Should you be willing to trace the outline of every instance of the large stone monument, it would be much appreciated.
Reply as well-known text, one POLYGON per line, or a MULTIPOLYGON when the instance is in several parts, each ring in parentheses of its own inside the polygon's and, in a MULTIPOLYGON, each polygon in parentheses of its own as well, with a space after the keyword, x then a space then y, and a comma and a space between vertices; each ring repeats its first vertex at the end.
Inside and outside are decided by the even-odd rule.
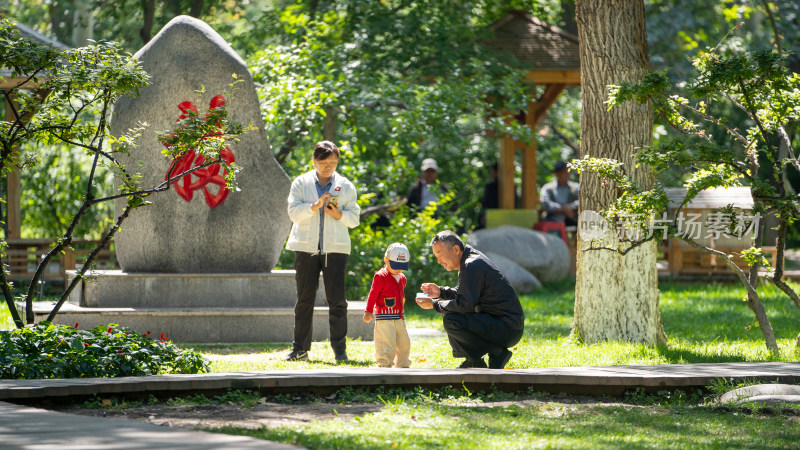
MULTIPOLYGON (((292 341, 293 305, 297 296, 293 271, 273 271, 290 229, 286 200, 292 182, 276 161, 267 142, 253 79, 244 62, 207 23, 182 15, 169 22, 136 56, 152 81, 137 97, 117 99, 112 118, 112 134, 119 135, 141 122, 149 123, 129 157, 119 156, 131 173, 141 172, 143 188, 163 183, 172 163, 164 157, 157 133, 173 129, 178 118, 189 108, 201 114, 224 101, 231 120, 256 127, 223 154, 243 169, 237 176, 238 192, 226 192, 221 185, 222 166, 216 165, 180 179, 171 189, 148 198, 153 204, 134 210, 114 240, 121 271, 92 271, 56 317, 60 323, 79 323, 84 327, 116 323, 144 332, 162 333, 178 342, 221 342, 292 341), (234 79, 239 80, 232 95, 227 94, 234 79)), ((350 336, 372 339, 372 329, 360 320, 364 305, 354 301, 348 313, 350 336)), ((321 340, 329 337, 323 291, 320 287, 314 322, 314 340, 321 340)), ((191 155, 174 163, 186 170, 198 161, 191 155)), ((118 214, 122 212, 126 201, 123 197, 115 205, 118 214)))
MULTIPOLYGON (((120 157, 130 170, 136 171, 140 160, 148 172, 142 172, 142 186, 155 186, 164 181, 171 163, 161 153, 164 148, 155 132, 173 129, 180 114, 179 104, 192 101, 202 116, 213 97, 223 94, 234 80, 233 73, 239 79, 233 98, 226 99, 229 118, 244 125, 255 124, 258 130, 246 133, 232 151, 236 164, 244 168, 237 179, 241 192, 231 193, 213 210, 205 200, 203 189, 218 195, 220 186, 208 184, 191 192, 189 202, 174 190, 151 197, 152 205, 138 210, 127 220, 115 240, 118 262, 124 272, 229 273, 268 272, 274 267, 289 231, 290 221, 285 211, 291 181, 272 155, 264 130, 254 83, 245 63, 216 32, 200 20, 183 16, 171 21, 143 48, 135 55, 151 78, 151 84, 135 98, 124 97, 116 100, 112 121, 112 134, 119 135, 143 120, 149 124, 130 157, 120 157), (201 100, 195 92, 203 88, 207 92, 201 100)), ((115 204, 118 215, 124 209, 127 199, 119 198, 115 204)), ((192 175, 191 181, 196 184, 199 177, 192 175)))

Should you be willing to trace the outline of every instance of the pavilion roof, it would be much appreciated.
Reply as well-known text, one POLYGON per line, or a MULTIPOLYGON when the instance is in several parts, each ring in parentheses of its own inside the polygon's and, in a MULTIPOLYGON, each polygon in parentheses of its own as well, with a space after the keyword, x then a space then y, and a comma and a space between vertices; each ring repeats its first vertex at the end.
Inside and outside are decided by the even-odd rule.
POLYGON ((524 11, 513 10, 489 28, 495 33, 493 38, 483 41, 485 46, 496 51, 509 53, 515 57, 532 71, 580 71, 580 59, 578 37, 555 26, 546 23, 530 15, 524 11))
MULTIPOLYGON (((54 39, 48 37, 23 24, 16 22, 15 24, 21 35, 29 38, 34 41, 60 49, 68 49, 68 46, 54 39)), ((6 85, 12 85, 16 80, 11 78, 11 70, 1 66, 0 67, 0 89, 6 85)))

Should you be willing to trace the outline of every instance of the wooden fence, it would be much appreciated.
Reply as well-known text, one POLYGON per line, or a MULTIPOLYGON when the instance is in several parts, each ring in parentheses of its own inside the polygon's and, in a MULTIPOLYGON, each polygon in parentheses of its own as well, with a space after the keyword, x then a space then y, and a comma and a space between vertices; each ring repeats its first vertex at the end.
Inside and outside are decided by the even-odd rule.
MULTIPOLYGON (((7 253, 4 261, 10 273, 10 279, 16 281, 24 281, 31 280, 41 259, 52 249, 53 239, 9 239, 7 253)), ((75 269, 82 266, 92 251, 99 245, 101 241, 76 239, 73 243, 71 249, 65 249, 63 253, 53 258, 48 265, 43 274, 44 281, 60 284, 66 284, 66 271, 75 269)), ((103 248, 98 255, 94 263, 93 269, 114 269, 118 267, 113 249, 103 248)))

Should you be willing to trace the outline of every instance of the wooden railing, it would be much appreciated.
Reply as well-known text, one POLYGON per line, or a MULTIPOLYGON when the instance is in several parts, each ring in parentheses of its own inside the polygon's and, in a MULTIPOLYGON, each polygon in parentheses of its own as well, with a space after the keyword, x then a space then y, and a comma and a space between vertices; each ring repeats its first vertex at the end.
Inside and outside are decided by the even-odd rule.
MULTIPOLYGON (((711 276, 722 275, 735 276, 734 272, 726 265, 723 258, 689 246, 678 239, 673 239, 668 241, 659 249, 663 254, 667 262, 668 275, 675 277, 711 276)), ((713 246, 714 249, 733 255, 733 262, 741 269, 747 273, 749 267, 746 262, 741 259, 740 252, 750 247, 713 246)), ((777 260, 776 246, 762 246, 762 252, 773 268, 777 260)))
MULTIPOLYGON (((10 271, 10 279, 16 281, 23 281, 32 279, 37 267, 43 256, 47 254, 52 247, 54 241, 50 239, 9 239, 7 254, 4 261, 10 271)), ((65 249, 63 253, 53 258, 48 265, 43 274, 44 281, 62 284, 66 283, 66 271, 82 266, 92 251, 99 245, 100 241, 77 239, 73 241, 72 249, 65 249)), ((113 269, 118 267, 113 249, 102 248, 94 263, 93 269, 113 269)))

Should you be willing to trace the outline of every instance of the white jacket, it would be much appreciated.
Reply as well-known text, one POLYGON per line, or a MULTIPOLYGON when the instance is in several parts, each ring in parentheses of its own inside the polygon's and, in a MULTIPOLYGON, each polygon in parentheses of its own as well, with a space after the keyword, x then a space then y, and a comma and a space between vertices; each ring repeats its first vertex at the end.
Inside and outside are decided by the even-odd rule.
MULTIPOLYGON (((320 210, 312 211, 311 206, 318 201, 320 197, 317 193, 315 171, 313 170, 297 177, 293 182, 288 199, 288 214, 293 224, 286 246, 286 250, 299 251, 315 254, 319 251, 320 210)), ((324 221, 323 249, 321 253, 337 253, 350 254, 351 246, 348 228, 353 228, 359 225, 360 208, 357 202, 357 193, 353 184, 344 177, 334 171, 330 193, 334 196, 339 196, 338 206, 343 215, 340 221, 323 213, 324 221)))

